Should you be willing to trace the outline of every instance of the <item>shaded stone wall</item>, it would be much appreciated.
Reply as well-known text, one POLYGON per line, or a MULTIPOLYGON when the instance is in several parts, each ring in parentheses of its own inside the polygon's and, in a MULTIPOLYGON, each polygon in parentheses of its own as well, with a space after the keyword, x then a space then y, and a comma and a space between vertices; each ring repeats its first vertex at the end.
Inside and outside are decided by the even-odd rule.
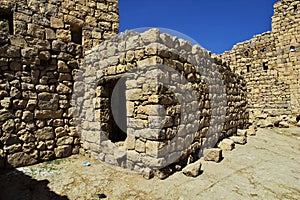
POLYGON ((79 86, 78 91, 85 90, 84 94, 78 94, 77 100, 81 110, 77 111, 80 122, 79 131, 82 136, 83 147, 96 158, 109 163, 138 171, 147 171, 163 167, 181 160, 205 147, 210 148, 215 146, 219 140, 236 134, 238 128, 246 128, 248 120, 245 89, 245 82, 218 59, 212 58, 209 52, 197 45, 193 46, 188 42, 160 32, 156 28, 143 33, 127 32, 104 43, 87 54, 85 61, 80 69, 83 76, 75 82, 79 86), (112 128, 112 122, 114 105, 118 111, 125 108, 125 129, 123 133, 112 128), (120 103, 110 104, 113 100, 110 90, 113 82, 119 81, 126 85, 118 89, 125 91, 125 99, 120 103), (114 141, 112 135, 124 134, 126 136, 114 141))
POLYGON ((41 1, 0 1, 0 8, 0 126, 0 168, 7 166, 17 167, 51 159, 68 156, 79 151, 80 141, 74 125, 70 103, 73 86, 73 77, 77 75, 77 70, 85 51, 97 45, 102 41, 117 33, 119 24, 118 6, 116 0, 101 1, 79 1, 75 0, 41 1))
POLYGON ((300 95, 299 76, 300 58, 300 27, 300 2, 295 0, 282 0, 274 5, 274 15, 272 19, 272 31, 258 35, 247 41, 235 45, 232 50, 221 55, 222 59, 228 62, 234 72, 239 74, 244 78, 247 83, 247 99, 250 112, 250 116, 251 122, 256 124, 262 127, 278 125, 284 121, 291 123, 296 123, 296 118, 300 113, 300 95))

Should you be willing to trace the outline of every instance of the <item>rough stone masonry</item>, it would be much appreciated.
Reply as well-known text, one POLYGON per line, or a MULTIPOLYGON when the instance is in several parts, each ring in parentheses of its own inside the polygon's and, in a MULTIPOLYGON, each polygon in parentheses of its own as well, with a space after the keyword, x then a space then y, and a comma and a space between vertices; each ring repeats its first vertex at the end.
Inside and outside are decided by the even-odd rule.
POLYGON ((259 127, 273 127, 271 126, 287 127, 291 124, 296 124, 300 119, 300 27, 300 0, 282 0, 274 5, 274 15, 272 18, 272 31, 257 35, 247 41, 239 43, 233 47, 233 49, 221 55, 222 59, 228 63, 233 71, 241 75, 247 83, 247 98, 250 118, 250 122, 259 127))
POLYGON ((246 128, 248 120, 245 89, 245 84, 239 75, 234 74, 227 65, 222 65, 221 60, 213 59, 209 52, 197 45, 193 46, 188 42, 161 32, 157 29, 151 29, 143 33, 129 31, 104 42, 98 47, 86 52, 85 61, 80 69, 82 75, 75 84, 82 86, 74 94, 80 94, 76 98, 80 109, 78 119, 82 121, 80 130, 83 148, 89 150, 92 156, 108 163, 120 166, 141 172, 159 169, 175 162, 179 162, 202 148, 213 148, 219 140, 236 134, 238 128, 246 128), (115 103, 119 115, 121 105, 127 105, 121 121, 127 122, 123 131, 116 128, 113 118, 116 118, 111 107, 112 101, 122 99, 122 89, 124 100, 115 103), (118 97, 112 98, 112 87, 120 89, 118 97), (102 72, 96 77, 96 72, 102 72), (97 102, 94 107, 92 102, 97 102), (194 92, 188 92, 189 88, 194 92))
POLYGON ((67 156, 79 152, 80 141, 74 125, 70 103, 73 86, 73 80, 77 73, 82 58, 85 51, 97 45, 114 34, 118 33, 119 20, 117 0, 99 1, 72 1, 68 0, 42 1, 11 1, 0 0, 0 97, 1 101, 0 116, 0 168, 21 166, 67 156))
POLYGON ((78 153, 80 148, 84 149, 93 156, 103 161, 136 170, 147 169, 147 166, 162 166, 185 159, 199 150, 205 144, 210 125, 216 116, 224 119, 224 126, 216 126, 212 132, 222 132, 218 140, 237 134, 237 128, 247 128, 249 123, 263 127, 276 125, 285 126, 284 120, 290 123, 296 123, 296 118, 299 114, 299 50, 299 1, 283 0, 275 4, 275 13, 273 17, 273 31, 255 37, 249 41, 238 44, 229 52, 219 55, 213 55, 199 46, 192 46, 189 42, 161 33, 155 29, 143 33, 127 32, 117 37, 112 37, 118 32, 119 18, 117 0, 72 0, 42 1, 38 0, 10 1, 1 0, 0 5, 0 136, 0 168, 24 166, 78 153), (113 114, 114 109, 110 107, 112 90, 124 74, 130 75, 130 80, 125 79, 120 90, 124 94, 117 96, 125 101, 126 109, 118 113, 118 118, 123 119, 123 131, 116 125, 113 114), (184 105, 180 103, 180 92, 154 83, 158 80, 146 79, 148 73, 154 73, 159 80, 168 80, 178 88, 183 88, 183 79, 187 80, 195 93, 196 99, 187 100, 184 105), (89 95, 76 99, 83 105, 82 110, 77 110, 72 107, 72 96, 75 90, 82 89, 85 93, 86 89, 81 81, 93 76, 98 73, 99 80, 89 95), (220 88, 212 84, 218 76, 224 84, 225 104, 225 114, 219 116, 214 114, 219 104, 212 101, 213 97, 220 95, 220 88), (164 65, 175 71, 164 71, 149 67, 146 71, 137 71, 144 76, 137 76, 133 71, 148 65, 164 65), (182 118, 181 108, 198 109, 199 113, 182 118), (87 58, 101 48, 106 55, 92 56, 93 62, 89 63, 87 58), (90 116, 84 123, 74 124, 82 116, 90 116), (198 67, 193 61, 193 57, 201 61, 198 67), (161 118, 160 108, 165 109, 164 118, 161 118), (159 130, 152 132, 148 129, 149 125, 159 130), (115 42, 119 40, 126 42, 115 46, 115 42), (101 131, 95 132, 93 127, 100 127, 101 131), (90 113, 90 107, 95 108, 95 112, 90 113), (112 152, 112 146, 120 150, 112 152), (197 128, 191 128, 194 123, 198 124, 197 128), (205 70, 208 65, 213 67, 209 70, 205 70), (103 66, 107 69, 100 73, 103 66))

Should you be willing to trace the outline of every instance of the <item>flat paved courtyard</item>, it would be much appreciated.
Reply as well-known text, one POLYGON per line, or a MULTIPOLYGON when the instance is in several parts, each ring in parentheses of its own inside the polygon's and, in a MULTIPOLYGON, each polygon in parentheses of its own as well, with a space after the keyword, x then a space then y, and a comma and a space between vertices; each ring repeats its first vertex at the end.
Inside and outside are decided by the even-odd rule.
POLYGON ((203 199, 300 199, 300 128, 291 128, 287 129, 260 129, 255 136, 248 137, 248 143, 245 145, 237 145, 233 151, 227 152, 223 152, 224 159, 219 163, 208 162, 202 161, 203 174, 196 178, 187 177, 180 172, 174 174, 170 177, 164 180, 160 180, 156 178, 149 180, 145 179, 139 175, 122 171, 82 156, 77 155, 66 159, 49 162, 23 168, 0 175, 0 199, 75 199, 108 199, 112 200, 123 199, 171 199, 169 200, 203 199), (83 160, 91 162, 91 166, 87 167, 82 165, 83 160))

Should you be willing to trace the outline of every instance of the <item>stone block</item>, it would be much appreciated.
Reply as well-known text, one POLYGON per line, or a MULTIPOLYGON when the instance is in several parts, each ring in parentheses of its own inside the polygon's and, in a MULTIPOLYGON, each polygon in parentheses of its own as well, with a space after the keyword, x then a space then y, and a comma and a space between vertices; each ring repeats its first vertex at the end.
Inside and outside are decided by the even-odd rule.
POLYGON ((218 145, 219 148, 225 151, 230 151, 234 149, 234 145, 235 146, 233 141, 229 139, 223 139, 218 145))
POLYGON ((41 129, 38 129, 35 134, 35 135, 37 139, 37 140, 42 141, 53 139, 55 138, 54 132, 52 127, 45 127, 41 129))
POLYGON ((139 139, 138 138, 135 142, 135 150, 140 153, 145 153, 146 151, 146 147, 145 142, 139 139))
POLYGON ((16 167, 18 167, 30 165, 37 163, 37 160, 29 155, 23 152, 19 152, 17 153, 13 153, 15 154, 8 155, 7 161, 8 165, 15 168, 16 167))
POLYGON ((35 118, 40 119, 54 119, 61 118, 63 113, 63 111, 61 110, 54 111, 50 110, 35 110, 34 115, 35 118))
POLYGON ((51 27, 56 29, 63 28, 64 28, 64 24, 63 20, 59 18, 51 17, 50 20, 50 25, 51 27))
POLYGON ((202 165, 200 161, 199 160, 195 162, 188 165, 184 168, 182 170, 183 174, 187 176, 194 177, 196 177, 200 175, 202 171, 201 172, 201 167, 202 165))
POLYGON ((72 153, 72 146, 70 145, 62 145, 64 146, 59 146, 54 149, 55 157, 58 158, 67 157, 71 155, 72 153))
POLYGON ((212 148, 210 149, 205 149, 203 152, 204 160, 207 161, 212 161, 217 162, 221 161, 222 157, 222 150, 218 148, 212 148))
POLYGON ((243 145, 247 143, 247 137, 243 136, 232 136, 228 139, 231 139, 234 143, 243 145))
POLYGON ((237 136, 247 136, 247 130, 238 129, 237 132, 237 136))
POLYGON ((129 100, 133 101, 136 100, 141 100, 143 96, 143 94, 142 89, 129 89, 131 90, 126 90, 126 99, 129 100))

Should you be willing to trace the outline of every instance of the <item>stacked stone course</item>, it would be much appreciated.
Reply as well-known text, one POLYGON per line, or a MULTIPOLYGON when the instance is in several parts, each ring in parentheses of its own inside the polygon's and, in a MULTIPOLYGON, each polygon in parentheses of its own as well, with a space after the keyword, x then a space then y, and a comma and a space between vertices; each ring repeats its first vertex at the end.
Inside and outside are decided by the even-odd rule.
POLYGON ((56 158, 65 157, 78 152, 80 147, 80 141, 74 125, 70 103, 73 86, 73 79, 79 66, 85 50, 89 49, 117 33, 119 24, 118 5, 116 0, 100 1, 87 0, 45 1, 11 1, 1 0, 0 5, 0 125, 0 167, 14 167, 32 164, 56 158))

